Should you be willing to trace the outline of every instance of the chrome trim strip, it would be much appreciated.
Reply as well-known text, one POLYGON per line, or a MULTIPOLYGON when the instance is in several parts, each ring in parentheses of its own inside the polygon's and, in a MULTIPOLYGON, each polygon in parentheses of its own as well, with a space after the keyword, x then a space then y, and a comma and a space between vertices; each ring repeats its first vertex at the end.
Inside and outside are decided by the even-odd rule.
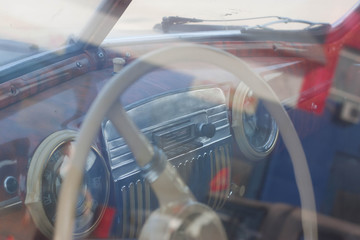
POLYGON ((4 211, 10 210, 10 209, 21 206, 22 202, 20 198, 20 197, 17 196, 3 201, 1 202, 0 203, 0 213, 2 213, 4 211))
POLYGON ((136 237, 140 235, 140 233, 143 223, 143 200, 144 202, 143 193, 143 185, 141 181, 142 180, 137 180, 136 183, 137 202, 137 222, 136 237))
POLYGON ((177 172, 178 172, 181 178, 185 183, 186 181, 186 180, 184 176, 184 170, 183 172, 184 168, 183 163, 179 163, 176 168, 177 168, 177 172))
POLYGON ((185 160, 183 170, 183 177, 185 182, 187 183, 189 179, 190 174, 189 173, 188 171, 189 169, 188 165, 189 167, 190 162, 189 160, 185 160))
POLYGON ((133 238, 135 237, 136 221, 136 213, 135 194, 135 188, 134 183, 131 182, 129 185, 129 204, 130 214, 129 225, 130 223, 129 230, 129 238, 133 238))
MULTIPOLYGON (((209 153, 210 163, 210 172, 211 174, 210 178, 210 182, 214 177, 215 170, 214 161, 214 153, 211 149, 209 153)), ((214 200, 212 195, 211 194, 211 185, 210 188, 209 193, 210 193, 208 201, 208 205, 211 207, 215 206, 214 205, 214 200)))
MULTIPOLYGON (((219 160, 221 156, 220 157, 219 149, 215 149, 214 153, 215 155, 214 162, 215 160, 215 168, 214 177, 216 177, 216 175, 218 172, 220 168, 220 162, 219 160)), ((213 207, 215 210, 217 206, 219 201, 220 195, 219 191, 215 191, 214 198, 214 203, 213 207)), ((220 185, 218 181, 219 181, 219 178, 216 178, 216 187, 220 185)))
POLYGON ((145 44, 170 42, 183 41, 189 41, 200 40, 206 38, 214 38, 241 36, 242 34, 240 30, 226 30, 222 31, 212 31, 194 32, 188 33, 166 34, 151 35, 145 36, 125 37, 113 39, 105 39, 101 45, 101 47, 108 48, 126 45, 136 45, 140 43, 145 44))
POLYGON ((194 163, 194 158, 192 158, 189 162, 187 172, 188 170, 188 175, 189 177, 192 173, 192 171, 194 163))
POLYGON ((217 127, 216 128, 217 131, 229 128, 230 126, 230 124, 225 124, 227 125, 224 125, 217 127))
MULTIPOLYGON (((226 160, 225 148, 222 145, 220 148, 220 153, 221 157, 220 161, 220 169, 217 170, 220 171, 221 171, 227 167, 226 160)), ((219 202, 217 206, 217 209, 220 209, 223 204, 224 204, 226 195, 226 189, 221 189, 219 202)), ((221 186, 225 185, 221 182, 221 186)), ((222 178, 220 178, 220 182, 221 180, 222 182, 222 178)))
POLYGON ((228 170, 227 179, 227 185, 228 187, 226 191, 226 196, 225 196, 226 198, 222 206, 222 208, 225 203, 226 199, 230 196, 231 177, 231 159, 230 155, 231 157, 230 150, 231 152, 230 145, 225 145, 226 151, 226 161, 227 165, 226 166, 228 170))
POLYGON ((128 217, 127 208, 128 210, 127 201, 127 190, 126 186, 123 186, 121 189, 123 205, 122 209, 123 213, 122 221, 123 221, 122 237, 123 239, 127 238, 126 231, 127 233, 127 225, 128 217))
POLYGON ((0 168, 11 165, 16 165, 17 164, 17 160, 4 160, 0 162, 0 168))
MULTIPOLYGON (((222 147, 219 147, 216 151, 216 164, 215 162, 216 168, 216 175, 215 175, 217 178, 217 187, 221 187, 221 178, 217 175, 221 169, 222 167, 222 158, 223 160, 222 151, 222 147)), ((223 190, 220 190, 216 191, 216 203, 214 207, 214 209, 218 209, 219 204, 221 203, 222 191, 223 190)))
POLYGON ((144 180, 145 188, 145 209, 146 213, 145 215, 146 219, 150 214, 151 210, 150 209, 151 196, 150 191, 150 185, 148 181, 144 180))

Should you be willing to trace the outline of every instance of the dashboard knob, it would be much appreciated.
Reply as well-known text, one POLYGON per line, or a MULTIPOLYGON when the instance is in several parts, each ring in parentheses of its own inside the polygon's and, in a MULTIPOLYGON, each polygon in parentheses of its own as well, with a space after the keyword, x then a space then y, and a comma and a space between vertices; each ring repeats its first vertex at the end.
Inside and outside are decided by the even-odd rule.
POLYGON ((198 136, 201 137, 206 137, 211 138, 215 135, 216 131, 216 128, 214 124, 210 123, 206 123, 204 124, 198 124, 197 128, 198 132, 198 136))
POLYGON ((4 186, 7 193, 12 194, 16 192, 18 188, 18 183, 15 177, 11 176, 8 176, 4 181, 4 186))

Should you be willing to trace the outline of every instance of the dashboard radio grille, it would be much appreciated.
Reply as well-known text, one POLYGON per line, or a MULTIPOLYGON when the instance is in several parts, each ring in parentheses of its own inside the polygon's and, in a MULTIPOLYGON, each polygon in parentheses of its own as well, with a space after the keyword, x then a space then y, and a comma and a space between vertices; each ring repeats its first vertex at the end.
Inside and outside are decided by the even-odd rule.
MULTIPOLYGON (((223 92, 217 88, 190 91, 191 93, 185 92, 163 97, 133 108, 127 111, 129 115, 145 135, 151 143, 163 149, 170 159, 203 146, 211 145, 215 142, 227 137, 230 135, 230 127, 228 117, 228 113, 223 92), (197 125, 208 123, 213 124, 216 130, 215 135, 210 139, 195 135, 197 125), (173 107, 168 111, 160 112, 154 117, 153 109, 164 109, 164 105, 173 107), (184 101, 188 101, 186 109, 182 105, 176 106, 184 101), (213 101, 208 102, 204 102, 203 98, 209 98, 213 101)), ((117 180, 123 179, 140 171, 138 168, 131 152, 123 138, 119 135, 110 121, 105 121, 102 127, 105 143, 110 161, 110 165, 113 177, 117 180)))
MULTIPOLYGON (((229 174, 230 168, 230 146, 225 144, 195 157, 183 161, 173 167, 177 169, 180 175, 189 186, 195 195, 199 195, 199 193, 204 196, 197 196, 199 198, 208 198, 204 203, 215 209, 220 209, 224 204, 229 194, 230 178, 229 174)), ((121 189, 119 195, 122 211, 121 216, 121 226, 118 227, 123 230, 120 235, 124 238, 137 238, 146 219, 149 215, 151 211, 157 207, 157 202, 148 182, 142 179, 138 179, 120 187, 121 189)))

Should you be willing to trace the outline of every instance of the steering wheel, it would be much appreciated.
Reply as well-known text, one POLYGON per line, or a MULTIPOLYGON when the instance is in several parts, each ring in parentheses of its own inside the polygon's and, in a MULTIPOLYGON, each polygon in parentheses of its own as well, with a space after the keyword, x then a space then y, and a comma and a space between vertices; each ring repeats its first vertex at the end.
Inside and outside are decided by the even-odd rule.
POLYGON ((142 76, 158 68, 174 63, 190 61, 198 61, 214 65, 228 71, 244 82, 259 98, 266 99, 265 106, 276 122, 285 145, 290 155, 294 170, 296 182, 299 192, 302 209, 302 223, 304 239, 317 240, 317 228, 315 202, 311 179, 303 148, 291 120, 275 94, 266 82, 249 68, 245 62, 235 56, 221 50, 201 45, 184 45, 157 50, 141 57, 130 64, 112 78, 99 94, 90 108, 85 118, 76 141, 75 151, 72 156, 73 160, 64 180, 59 198, 55 227, 54 240, 72 239, 75 203, 78 191, 81 183, 87 155, 91 145, 105 116, 109 118, 117 130, 127 143, 133 154, 137 163, 150 183, 159 200, 160 208, 150 215, 141 232, 140 239, 172 239, 177 237, 184 238, 183 233, 190 239, 226 239, 226 235, 221 223, 216 214, 209 208, 204 205, 197 203, 188 188, 180 178, 175 169, 171 167, 162 151, 152 146, 145 137, 128 117, 126 112, 118 101, 118 97, 132 84, 142 76), (172 221, 174 213, 177 221, 172 221), (177 235, 178 229, 182 232, 177 235))

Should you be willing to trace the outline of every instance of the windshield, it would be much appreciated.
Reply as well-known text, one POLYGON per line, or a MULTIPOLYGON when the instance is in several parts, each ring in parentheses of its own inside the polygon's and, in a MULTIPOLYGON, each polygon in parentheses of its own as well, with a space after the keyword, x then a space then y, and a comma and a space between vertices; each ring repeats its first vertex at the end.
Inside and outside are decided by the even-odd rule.
POLYGON ((75 37, 79 34, 91 17, 101 0, 78 0, 80 1, 58 0, 51 1, 43 0, 38 0, 32 1, 20 0, 18 1, 2 1, 1 4, 0 14, 2 21, 0 21, 0 66, 7 63, 42 51, 55 49, 65 44, 71 37, 75 37))
MULTIPOLYGON (((172 16, 177 16, 210 20, 227 20, 248 18, 270 16, 278 16, 305 20, 315 22, 328 23, 332 24, 344 15, 357 1, 355 0, 342 0, 340 5, 338 1, 331 1, 319 0, 315 1, 305 0, 296 0, 292 1, 284 0, 267 1, 261 0, 244 1, 234 0, 201 0, 163 1, 155 1, 137 0, 132 2, 109 36, 110 38, 114 38, 124 36, 151 34, 158 33, 153 29, 156 24, 161 23, 163 17, 172 16)), ((229 25, 250 25, 263 24, 277 19, 260 19, 255 21, 221 22, 216 24, 229 25)), ((274 26, 274 28, 287 29, 302 29, 305 25, 293 23, 295 24, 285 24, 274 26)))
MULTIPOLYGON (((285 0, 267 1, 258 0, 254 1, 223 0, 201 0, 193 1, 189 0, 177 1, 154 1, 135 0, 131 4, 107 38, 117 38, 125 36, 132 36, 162 33, 153 27, 161 22, 163 17, 170 16, 177 16, 210 20, 228 20, 270 16, 278 16, 324 23, 333 23, 342 16, 355 4, 356 0, 345 0, 340 4, 334 1, 307 1, 299 0, 290 2, 285 0)), ((13 61, 47 50, 52 50, 64 45, 71 39, 76 39, 95 11, 101 0, 64 1, 60 0, 50 1, 43 0, 23 1, 3 1, 0 11, 3 21, 0 22, 0 66, 13 61)), ((245 25, 252 26, 278 20, 273 18, 262 18, 255 21, 216 22, 216 24, 227 25, 245 25)), ((290 24, 276 24, 275 28, 290 29, 304 28, 303 24, 294 23, 290 24)))

